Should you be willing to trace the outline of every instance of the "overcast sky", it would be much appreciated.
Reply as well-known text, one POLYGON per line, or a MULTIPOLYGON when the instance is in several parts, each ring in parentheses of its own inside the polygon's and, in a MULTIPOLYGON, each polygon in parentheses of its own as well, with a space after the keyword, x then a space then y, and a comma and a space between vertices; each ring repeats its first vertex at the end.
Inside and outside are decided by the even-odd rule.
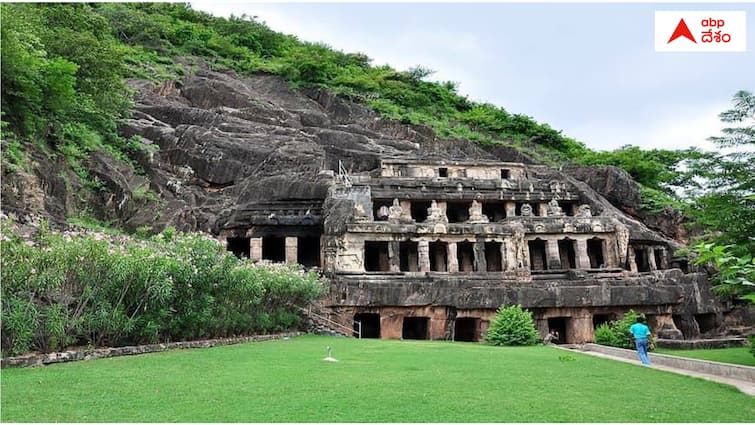
POLYGON ((194 8, 222 16, 248 14, 266 22, 273 30, 295 35, 301 40, 325 43, 344 52, 362 52, 372 58, 374 65, 388 64, 402 70, 421 64, 437 72, 430 79, 458 81, 460 92, 473 100, 493 103, 513 113, 523 113, 552 126, 596 149, 614 149, 626 144, 634 144, 646 148, 685 148, 691 146, 710 148, 707 137, 718 133, 722 126, 716 115, 730 106, 730 99, 737 90, 755 90, 755 25, 755 5, 746 3, 732 4, 647 4, 530 4, 514 3, 492 4, 326 3, 253 3, 216 2, 191 2, 194 8), (745 10, 750 20, 746 53, 655 53, 653 49, 654 10, 745 10))

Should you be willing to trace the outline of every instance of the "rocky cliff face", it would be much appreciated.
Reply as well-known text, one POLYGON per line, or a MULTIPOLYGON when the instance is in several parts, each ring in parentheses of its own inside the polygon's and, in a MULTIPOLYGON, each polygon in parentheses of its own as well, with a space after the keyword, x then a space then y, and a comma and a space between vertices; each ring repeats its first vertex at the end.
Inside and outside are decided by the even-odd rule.
MULTIPOLYGON (((261 203, 288 201, 322 203, 333 174, 322 170, 337 170, 339 161, 352 173, 369 172, 376 169, 382 156, 429 156, 450 158, 487 159, 531 163, 530 159, 510 148, 498 147, 487 151, 468 141, 439 139, 428 127, 408 125, 381 118, 369 109, 321 90, 294 90, 280 77, 265 75, 240 77, 232 73, 215 72, 201 66, 182 81, 157 85, 137 78, 126 82, 136 91, 133 116, 122 123, 120 130, 125 137, 138 136, 146 149, 136 158, 143 174, 105 152, 94 152, 85 165, 106 190, 81 191, 82 182, 59 161, 55 162, 38 153, 28 171, 5 171, 2 188, 3 209, 22 217, 28 214, 41 214, 58 222, 87 209, 100 219, 116 222, 131 230, 146 225, 158 230, 167 225, 186 230, 202 230, 217 234, 224 229, 243 226, 249 209, 261 203)), ((633 232, 645 235, 642 239, 660 240, 665 239, 625 213, 633 213, 639 201, 636 188, 628 176, 615 170, 584 168, 558 171, 544 167, 535 167, 555 179, 571 179, 582 189, 586 202, 591 204, 595 213, 607 212, 620 218, 633 232)))

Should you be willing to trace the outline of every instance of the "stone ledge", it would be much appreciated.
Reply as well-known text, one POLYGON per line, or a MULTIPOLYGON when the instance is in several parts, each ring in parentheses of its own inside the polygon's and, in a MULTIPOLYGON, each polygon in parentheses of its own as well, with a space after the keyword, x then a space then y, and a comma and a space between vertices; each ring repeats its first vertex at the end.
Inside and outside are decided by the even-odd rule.
POLYGON ((305 333, 296 331, 287 333, 241 337, 204 340, 188 341, 144 345, 75 350, 42 354, 31 354, 15 357, 1 358, 0 363, 0 368, 13 367, 25 367, 84 360, 159 352, 177 349, 202 348, 251 342, 260 342, 298 336, 305 333))
POLYGON ((733 337, 731 338, 705 339, 683 340, 659 339, 655 340, 658 347, 672 349, 711 349, 748 346, 748 342, 746 338, 738 337, 733 337))
MULTIPOLYGON (((731 378, 751 382, 755 382, 755 367, 731 364, 712 361, 678 357, 671 355, 648 353, 651 363, 663 366, 727 378, 731 378)), ((590 351, 618 357, 636 360, 637 356, 636 350, 631 350, 589 343, 577 348, 584 351, 590 351)))

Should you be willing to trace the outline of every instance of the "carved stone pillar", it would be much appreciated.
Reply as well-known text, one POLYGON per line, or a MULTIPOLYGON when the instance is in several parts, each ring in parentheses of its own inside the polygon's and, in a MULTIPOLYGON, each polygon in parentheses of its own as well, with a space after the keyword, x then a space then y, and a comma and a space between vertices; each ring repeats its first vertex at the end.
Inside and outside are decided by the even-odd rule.
POLYGON ((262 261, 262 238, 250 238, 250 258, 254 261, 262 261))
POLYGON ((654 248, 652 246, 648 246, 647 248, 646 246, 646 254, 649 267, 651 271, 657 270, 657 266, 656 264, 654 252, 654 248))
POLYGON ((504 203, 506 218, 515 217, 516 213, 516 203, 513 201, 507 201, 504 203))
POLYGON ((562 268, 560 258, 558 247, 558 241, 555 239, 548 239, 546 242, 546 258, 547 266, 548 270, 557 270, 562 268))
POLYGON ((298 258, 298 237, 285 237, 285 259, 287 264, 292 264, 297 262, 298 258))
POLYGON ((479 272, 483 272, 487 271, 487 266, 485 252, 485 244, 483 240, 477 240, 474 244, 474 271, 479 272))
POLYGON ((400 272, 400 241, 391 241, 388 243, 388 247, 390 270, 392 272, 400 272))
POLYGON ((419 268, 419 272, 426 272, 430 271, 429 245, 429 241, 424 240, 420 240, 418 243, 419 268))
POLYGON ((449 242, 447 245, 447 270, 451 273, 455 273, 459 271, 459 267, 457 255, 457 246, 456 242, 449 242))
POLYGON ((537 204, 538 210, 538 216, 542 217, 546 217, 547 215, 547 208, 548 204, 546 203, 539 203, 537 204))
POLYGON ((403 211, 403 215, 405 219, 409 219, 410 217, 413 219, 415 218, 411 216, 411 201, 409 200, 400 200, 400 205, 403 211))
POLYGON ((578 269, 590 269, 590 262, 587 250, 587 241, 583 239, 576 239, 576 265, 578 269))
POLYGON ((571 344, 579 344, 587 342, 592 342, 594 339, 594 330, 593 326, 592 315, 586 312, 582 312, 579 316, 573 316, 569 319, 566 331, 566 337, 565 342, 571 344))
POLYGON ((502 261, 501 270, 504 271, 512 270, 516 267, 515 260, 515 254, 510 246, 510 242, 508 240, 504 239, 501 244, 500 248, 502 261))
POLYGON ((664 270, 669 268, 669 264, 668 260, 669 260, 668 250, 664 247, 658 249, 660 249, 660 253, 661 265, 656 264, 660 269, 664 269, 664 270))
POLYGON ((638 273, 638 268, 636 263, 636 259, 634 251, 634 249, 629 249, 628 251, 627 260, 629 268, 629 271, 633 273, 638 273))

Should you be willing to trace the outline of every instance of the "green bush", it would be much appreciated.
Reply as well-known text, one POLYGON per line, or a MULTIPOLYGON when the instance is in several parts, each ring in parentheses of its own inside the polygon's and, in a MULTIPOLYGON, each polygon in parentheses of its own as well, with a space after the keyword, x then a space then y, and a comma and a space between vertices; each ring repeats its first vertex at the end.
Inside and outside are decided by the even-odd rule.
POLYGON ((534 324, 531 312, 522 309, 520 305, 513 305, 508 307, 500 306, 495 317, 491 323, 485 337, 486 342, 493 345, 535 345, 539 340, 539 336, 534 324))
POLYGON ((248 260, 240 260, 229 253, 214 239, 202 234, 178 232, 172 229, 142 240, 90 231, 52 232, 43 227, 34 238, 21 237, 7 221, 2 227, 3 237, 0 258, 0 276, 2 280, 2 351, 15 356, 31 350, 54 351, 72 344, 108 346, 241 335, 290 329, 298 324, 299 316, 293 304, 305 304, 321 295, 325 288, 315 272, 305 273, 299 268, 282 265, 257 265, 248 260))
POLYGON ((595 342, 598 344, 623 348, 634 348, 634 344, 629 332, 629 328, 636 322, 637 317, 644 317, 644 314, 637 313, 633 310, 629 310, 621 319, 602 324, 595 331, 595 342))

